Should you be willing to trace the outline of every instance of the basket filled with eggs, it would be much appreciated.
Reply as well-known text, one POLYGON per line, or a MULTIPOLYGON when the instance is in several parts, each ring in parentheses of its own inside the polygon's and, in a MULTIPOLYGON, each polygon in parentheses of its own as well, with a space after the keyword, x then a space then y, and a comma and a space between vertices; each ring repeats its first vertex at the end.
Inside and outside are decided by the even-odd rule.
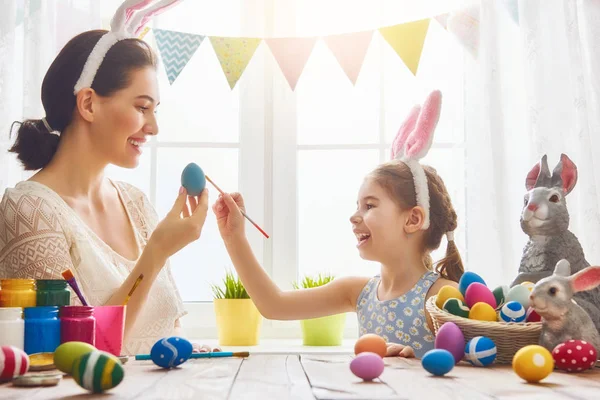
POLYGON ((497 349, 496 363, 505 364, 510 364, 516 352, 525 346, 538 344, 541 330, 541 324, 539 315, 529 307, 529 296, 534 284, 527 282, 510 288, 503 286, 490 290, 480 276, 468 270, 461 278, 458 289, 449 285, 441 288, 437 295, 432 296, 426 303, 426 307, 432 319, 436 335, 443 324, 447 322, 453 322, 460 328, 467 342, 475 337, 482 336, 492 339, 497 349))

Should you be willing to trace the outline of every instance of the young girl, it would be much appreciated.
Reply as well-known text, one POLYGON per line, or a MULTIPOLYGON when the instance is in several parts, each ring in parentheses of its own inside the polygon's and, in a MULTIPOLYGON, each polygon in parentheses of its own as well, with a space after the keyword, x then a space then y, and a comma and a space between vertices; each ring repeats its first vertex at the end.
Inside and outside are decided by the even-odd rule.
POLYGON ((427 153, 439 113, 441 95, 437 90, 429 96, 422 112, 416 107, 400 130, 394 144, 393 156, 398 159, 379 166, 365 178, 358 195, 357 209, 350 219, 360 255, 363 259, 381 262, 381 273, 373 278, 359 277, 341 277, 322 287, 297 291, 281 291, 263 270, 254 256, 244 233, 244 218, 239 211, 245 207, 241 195, 236 193, 219 197, 213 207, 226 248, 241 279, 260 312, 265 318, 284 320, 306 319, 353 311, 358 313, 360 335, 373 332, 388 341, 388 355, 413 356, 420 358, 435 345, 432 322, 425 309, 425 301, 445 285, 455 286, 463 272, 462 262, 453 239, 453 232, 457 225, 457 218, 444 183, 433 168, 421 166, 417 160, 427 153), (449 236, 446 257, 438 263, 434 273, 429 252, 438 248, 444 235, 449 236))

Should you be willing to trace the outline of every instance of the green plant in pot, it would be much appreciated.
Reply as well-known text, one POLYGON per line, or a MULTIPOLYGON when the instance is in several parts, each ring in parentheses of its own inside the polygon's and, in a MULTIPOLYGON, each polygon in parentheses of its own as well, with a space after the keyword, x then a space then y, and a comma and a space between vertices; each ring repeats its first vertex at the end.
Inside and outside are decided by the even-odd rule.
POLYGON ((240 279, 228 270, 220 285, 211 285, 214 298, 213 302, 216 318, 219 343, 222 346, 253 346, 258 344, 259 340, 262 317, 258 310, 246 291, 240 279))
MULTIPOLYGON (((338 346, 342 344, 344 330, 346 319, 346 313, 343 313, 334 315, 311 319, 302 320, 301 325, 303 336, 303 344, 306 346, 338 346)), ((293 283, 293 287, 298 290, 307 289, 322 286, 327 284, 333 280, 334 276, 327 274, 319 274, 315 276, 305 276, 302 281, 293 283)))

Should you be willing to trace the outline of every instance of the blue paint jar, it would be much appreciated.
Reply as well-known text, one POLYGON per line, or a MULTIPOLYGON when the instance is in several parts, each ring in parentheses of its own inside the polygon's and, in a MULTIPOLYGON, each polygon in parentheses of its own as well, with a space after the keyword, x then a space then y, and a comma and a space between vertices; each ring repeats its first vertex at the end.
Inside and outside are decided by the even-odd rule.
POLYGON ((45 352, 54 352, 56 348, 60 345, 60 321, 58 318, 59 306, 45 306, 43 307, 30 307, 24 308, 25 334, 24 349, 27 354, 31 354, 45 352))

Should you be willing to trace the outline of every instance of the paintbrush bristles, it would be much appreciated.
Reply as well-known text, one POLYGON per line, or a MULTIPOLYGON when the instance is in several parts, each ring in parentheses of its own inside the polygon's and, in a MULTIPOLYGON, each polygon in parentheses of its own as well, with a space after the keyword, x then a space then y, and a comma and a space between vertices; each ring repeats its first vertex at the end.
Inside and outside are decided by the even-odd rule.
POLYGON ((64 270, 61 274, 65 280, 69 280, 74 278, 74 276, 70 269, 64 270))

